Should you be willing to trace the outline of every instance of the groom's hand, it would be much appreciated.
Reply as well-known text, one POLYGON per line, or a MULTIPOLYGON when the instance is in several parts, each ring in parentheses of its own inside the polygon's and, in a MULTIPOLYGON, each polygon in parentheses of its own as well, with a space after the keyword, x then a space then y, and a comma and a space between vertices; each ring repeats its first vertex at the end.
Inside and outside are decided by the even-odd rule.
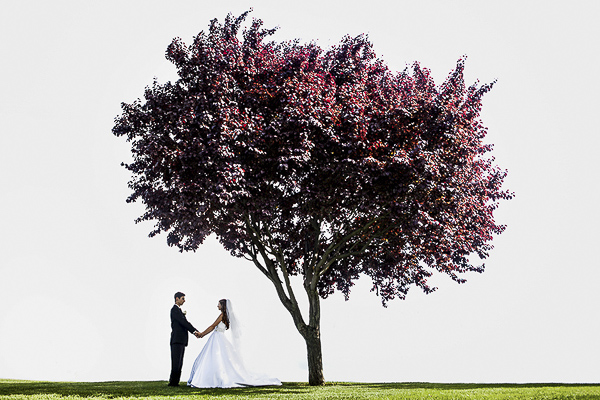
POLYGON ((200 332, 196 331, 193 333, 197 338, 201 338, 202 337, 200 332))

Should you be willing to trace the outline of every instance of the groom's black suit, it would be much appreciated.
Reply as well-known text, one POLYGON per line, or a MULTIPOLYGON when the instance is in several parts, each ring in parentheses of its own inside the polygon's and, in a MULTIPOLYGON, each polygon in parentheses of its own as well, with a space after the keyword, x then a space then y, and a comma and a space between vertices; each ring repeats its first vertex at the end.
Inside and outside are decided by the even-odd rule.
POLYGON ((175 386, 179 384, 182 369, 184 352, 188 342, 188 331, 193 334, 196 330, 187 320, 179 306, 174 305, 170 314, 172 331, 170 340, 172 365, 170 377, 169 381, 169 385, 175 386))

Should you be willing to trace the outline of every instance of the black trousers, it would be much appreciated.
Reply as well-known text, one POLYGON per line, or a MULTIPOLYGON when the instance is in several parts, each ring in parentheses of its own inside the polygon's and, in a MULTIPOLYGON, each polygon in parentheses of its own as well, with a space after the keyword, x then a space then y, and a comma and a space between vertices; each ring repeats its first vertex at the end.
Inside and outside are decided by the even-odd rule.
POLYGON ((169 382, 169 386, 175 386, 179 384, 182 370, 184 354, 185 350, 185 345, 177 343, 175 344, 171 344, 171 359, 172 363, 171 368, 171 372, 169 382))

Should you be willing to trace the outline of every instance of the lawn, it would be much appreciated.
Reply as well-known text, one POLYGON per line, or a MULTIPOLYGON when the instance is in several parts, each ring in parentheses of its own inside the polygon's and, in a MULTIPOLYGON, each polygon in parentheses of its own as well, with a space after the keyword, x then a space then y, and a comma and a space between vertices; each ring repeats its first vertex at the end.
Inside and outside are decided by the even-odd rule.
POLYGON ((600 384, 448 384, 426 383, 349 383, 333 382, 321 387, 311 387, 304 383, 285 383, 280 387, 245 388, 233 389, 194 389, 183 386, 178 388, 168 388, 165 381, 115 382, 54 382, 11 380, 0 380, 0 400, 14 400, 37 399, 41 400, 96 399, 118 399, 122 398, 159 400, 175 398, 184 400, 191 399, 373 399, 519 399, 600 399, 600 384))

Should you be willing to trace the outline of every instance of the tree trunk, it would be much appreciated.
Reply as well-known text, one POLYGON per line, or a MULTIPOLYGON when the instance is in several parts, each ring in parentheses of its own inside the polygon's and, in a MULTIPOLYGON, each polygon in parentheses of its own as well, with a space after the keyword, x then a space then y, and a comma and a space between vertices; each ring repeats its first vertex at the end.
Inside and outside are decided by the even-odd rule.
POLYGON ((307 346, 308 369, 309 375, 309 385, 313 386, 322 385, 325 383, 323 372, 322 354, 321 345, 320 332, 319 328, 315 329, 309 327, 305 339, 307 346))
POLYGON ((283 303, 290 313, 294 321, 296 327, 298 331, 305 340, 307 348, 307 355, 309 378, 309 385, 314 386, 324 385, 325 381, 323 371, 322 350, 320 332, 320 299, 317 293, 307 290, 310 305, 309 312, 309 322, 307 325, 304 321, 300 310, 295 303, 293 307, 290 301, 283 303))
POLYGON ((275 254, 277 262, 270 258, 266 247, 258 238, 259 229, 252 224, 250 216, 246 220, 249 235, 253 240, 253 244, 257 250, 253 251, 246 251, 261 272, 266 275, 273 284, 280 300, 291 316, 297 329, 306 342, 309 376, 309 385, 315 386, 324 384, 323 365, 320 332, 320 299, 317 288, 317 280, 309 270, 304 279, 304 286, 309 302, 309 319, 308 324, 305 323, 291 286, 283 255, 275 254), (259 253, 264 261, 264 267, 257 258, 259 253), (283 282, 280 276, 278 270, 282 272, 283 282), (280 264, 277 269, 276 263, 280 264))
POLYGON ((303 335, 307 345, 307 353, 309 376, 309 386, 323 385, 325 382, 323 372, 322 352, 320 332, 320 299, 315 286, 314 288, 307 279, 304 286, 309 300, 309 323, 306 327, 305 334, 303 335))

